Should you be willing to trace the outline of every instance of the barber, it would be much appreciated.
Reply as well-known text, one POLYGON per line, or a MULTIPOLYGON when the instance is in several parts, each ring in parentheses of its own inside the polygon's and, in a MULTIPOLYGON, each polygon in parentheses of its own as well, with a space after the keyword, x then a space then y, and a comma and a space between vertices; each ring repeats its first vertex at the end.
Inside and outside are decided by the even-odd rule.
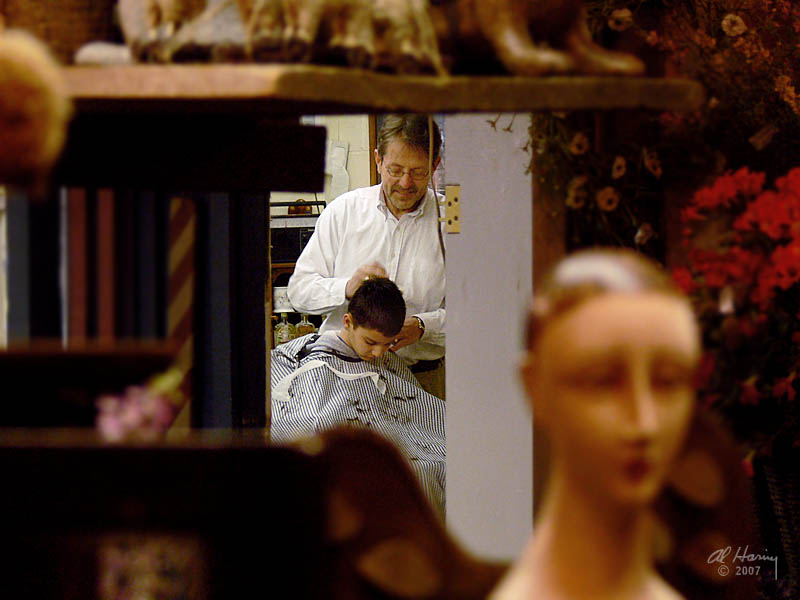
POLYGON ((298 311, 310 314, 328 314, 320 331, 341 329, 349 300, 362 282, 371 277, 389 277, 402 290, 407 308, 407 317, 391 348, 407 363, 424 390, 444 399, 445 307, 445 281, 444 246, 436 194, 427 186, 440 161, 441 139, 439 128, 433 120, 430 137, 427 114, 387 115, 379 132, 374 157, 381 179, 381 184, 350 191, 334 199, 325 209, 317 220, 315 231, 298 259, 287 289, 290 302, 298 311))

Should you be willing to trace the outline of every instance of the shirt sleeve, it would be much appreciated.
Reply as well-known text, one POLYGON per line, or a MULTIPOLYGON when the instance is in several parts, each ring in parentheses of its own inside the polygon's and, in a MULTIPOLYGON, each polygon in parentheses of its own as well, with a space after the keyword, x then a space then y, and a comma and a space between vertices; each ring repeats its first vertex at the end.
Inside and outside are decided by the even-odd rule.
POLYGON ((319 314, 328 313, 346 302, 345 291, 348 279, 334 276, 336 260, 339 245, 338 232, 336 226, 335 210, 333 202, 318 217, 315 230, 297 261, 294 271, 288 284, 287 292, 290 303, 299 312, 310 314, 319 314))
POLYGON ((420 340, 426 342, 444 347, 445 345, 445 322, 446 310, 444 306, 431 312, 418 313, 417 316, 425 323, 425 330, 420 340))

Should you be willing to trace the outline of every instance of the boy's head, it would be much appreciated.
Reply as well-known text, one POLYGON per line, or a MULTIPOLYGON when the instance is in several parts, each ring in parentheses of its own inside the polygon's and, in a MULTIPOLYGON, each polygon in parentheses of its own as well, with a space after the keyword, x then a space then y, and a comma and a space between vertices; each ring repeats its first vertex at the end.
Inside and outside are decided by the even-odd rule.
POLYGON ((384 278, 372 278, 363 282, 353 295, 350 301, 348 311, 344 316, 344 328, 340 337, 364 360, 373 360, 382 356, 392 345, 396 336, 402 329, 406 314, 406 307, 400 290, 391 280, 384 278))

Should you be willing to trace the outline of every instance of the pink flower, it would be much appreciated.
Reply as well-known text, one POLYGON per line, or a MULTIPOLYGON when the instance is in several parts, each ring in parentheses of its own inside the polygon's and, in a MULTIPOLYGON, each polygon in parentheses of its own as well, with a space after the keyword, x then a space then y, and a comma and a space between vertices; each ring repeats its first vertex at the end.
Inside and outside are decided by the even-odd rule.
POLYGON ((175 409, 166 395, 152 391, 144 387, 130 386, 123 395, 115 396, 108 395, 98 398, 96 405, 98 410, 96 423, 98 430, 106 440, 116 442, 131 437, 149 440, 154 440, 161 436, 171 424, 175 416, 175 409))

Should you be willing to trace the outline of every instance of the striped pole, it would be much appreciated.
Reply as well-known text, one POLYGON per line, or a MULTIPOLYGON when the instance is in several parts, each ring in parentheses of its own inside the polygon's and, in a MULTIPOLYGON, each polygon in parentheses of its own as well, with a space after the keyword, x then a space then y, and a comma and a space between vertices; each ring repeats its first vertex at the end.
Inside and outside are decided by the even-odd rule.
POLYGON ((194 202, 190 198, 175 197, 170 200, 169 215, 168 284, 167 295, 168 310, 167 319, 168 336, 178 347, 175 366, 179 368, 183 375, 180 390, 185 400, 180 412, 173 425, 182 428, 189 428, 191 424, 191 412, 190 408, 192 393, 191 383, 194 358, 194 340, 193 305, 195 278, 195 258, 196 214, 194 202))

